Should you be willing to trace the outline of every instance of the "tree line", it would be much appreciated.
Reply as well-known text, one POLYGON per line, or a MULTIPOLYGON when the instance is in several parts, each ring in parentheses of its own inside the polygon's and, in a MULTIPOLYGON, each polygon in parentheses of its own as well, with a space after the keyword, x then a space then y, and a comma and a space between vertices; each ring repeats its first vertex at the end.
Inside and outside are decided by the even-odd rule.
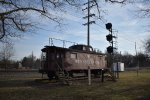
MULTIPOLYGON (((22 58, 21 60, 17 61, 12 60, 11 57, 13 56, 13 52, 11 51, 13 51, 12 47, 8 46, 7 46, 3 49, 7 49, 7 50, 1 50, 0 53, 0 69, 16 69, 20 68, 29 69, 39 69, 41 66, 41 60, 40 58, 36 58, 36 57, 33 53, 33 52, 29 55, 22 58), (6 51, 7 51, 7 55, 6 52, 6 51)), ((114 52, 113 62, 123 62, 126 68, 130 68, 139 66, 140 67, 150 67, 150 58, 149 54, 140 52, 137 53, 137 55, 133 55, 128 53, 129 52, 126 52, 122 54, 121 54, 117 52, 115 54, 114 52)), ((108 67, 110 67, 112 63, 111 60, 112 57, 108 54, 106 52, 107 57, 106 58, 108 67)))
POLYGON ((12 57, 13 57, 15 53, 14 51, 13 44, 4 43, 2 46, 2 49, 0 49, 0 69, 16 69, 20 68, 29 69, 39 69, 41 64, 40 63, 40 58, 36 58, 36 56, 34 56, 33 52, 29 55, 24 57, 20 60, 19 61, 13 60, 12 61, 12 57))
POLYGON ((28 56, 23 58, 21 61, 22 66, 26 68, 35 69, 39 69, 41 65, 41 61, 40 58, 35 58, 37 57, 33 55, 33 52, 32 54, 28 56))
POLYGON ((117 53, 113 56, 115 56, 114 59, 115 62, 123 62, 125 66, 126 67, 130 67, 128 68, 134 67, 138 67, 136 66, 143 67, 150 67, 150 58, 148 54, 140 52, 137 53, 137 55, 133 55, 128 53, 128 52, 123 53, 125 54, 121 54, 117 53))
POLYGON ((7 69, 5 70, 10 69, 39 69, 41 65, 41 61, 40 58, 36 58, 35 56, 30 55, 26 57, 22 57, 24 58, 18 61, 13 60, 9 59, 4 59, 6 60, 2 59, 0 61, 0 69, 7 69))

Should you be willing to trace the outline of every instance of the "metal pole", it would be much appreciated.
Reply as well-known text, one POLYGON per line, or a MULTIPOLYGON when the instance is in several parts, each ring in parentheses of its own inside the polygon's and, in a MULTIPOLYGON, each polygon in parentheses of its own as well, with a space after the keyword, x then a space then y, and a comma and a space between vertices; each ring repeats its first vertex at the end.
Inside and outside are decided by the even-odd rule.
POLYGON ((90 43, 90 22, 89 24, 90 19, 89 14, 90 14, 90 10, 89 6, 90 8, 90 4, 89 0, 88 1, 88 19, 87 32, 87 44, 89 47, 90 43))
POLYGON ((51 45, 50 39, 49 37, 49 46, 51 46, 50 43, 51 45))
POLYGON ((65 48, 65 40, 63 40, 63 48, 65 48))
MULTIPOLYGON (((114 49, 111 55, 112 57, 112 69, 114 66, 113 67, 114 58, 114 49)), ((116 74, 115 69, 113 69, 113 73, 116 79, 116 74)), ((112 27, 110 30, 111 35, 113 36, 112 31, 112 27)), ((111 43, 113 49, 113 37, 112 39, 112 42, 111 43)))

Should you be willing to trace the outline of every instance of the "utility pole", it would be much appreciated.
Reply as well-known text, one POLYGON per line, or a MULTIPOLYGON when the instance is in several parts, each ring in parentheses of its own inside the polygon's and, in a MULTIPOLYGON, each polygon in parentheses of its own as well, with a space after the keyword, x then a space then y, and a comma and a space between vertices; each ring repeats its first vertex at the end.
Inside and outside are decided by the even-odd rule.
POLYGON ((83 5, 85 5, 89 6, 84 9, 83 10, 83 11, 86 10, 88 11, 88 15, 82 18, 87 19, 87 23, 86 23, 82 25, 87 25, 87 45, 90 46, 90 24, 95 23, 95 21, 90 21, 90 17, 96 16, 94 15, 96 14, 91 14, 90 11, 91 8, 97 4, 94 4, 94 1, 87 0, 89 1, 83 5), (92 4, 92 5, 91 6, 91 4, 92 4))
MULTIPOLYGON (((95 16, 95 14, 91 14, 90 11, 90 9, 94 6, 96 6, 95 1, 96 0, 90 0, 92 1, 88 0, 88 2, 83 5, 87 5, 88 6, 84 9, 82 9, 82 11, 87 10, 88 11, 87 16, 86 16, 82 18, 87 19, 87 23, 86 23, 82 25, 87 25, 87 45, 89 48, 90 44, 90 24, 95 23, 95 21, 90 21, 90 18, 94 16, 95 16)), ((88 85, 91 85, 91 73, 90 66, 88 66, 88 85)))
POLYGON ((89 7, 90 5, 89 0, 88 1, 88 22, 87 35, 87 44, 89 47, 90 43, 90 39, 89 41, 90 35, 90 26, 89 21, 90 23, 90 16, 89 18, 90 12, 90 8, 89 7))

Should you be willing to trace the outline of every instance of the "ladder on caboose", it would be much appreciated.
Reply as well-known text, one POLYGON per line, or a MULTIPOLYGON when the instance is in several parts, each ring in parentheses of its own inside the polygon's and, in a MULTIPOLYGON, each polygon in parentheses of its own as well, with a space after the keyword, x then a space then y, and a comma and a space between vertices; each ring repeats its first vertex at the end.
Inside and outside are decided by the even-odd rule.
POLYGON ((63 68, 59 65, 57 61, 56 62, 56 63, 58 70, 57 74, 58 78, 62 83, 63 81, 63 84, 65 84, 69 85, 70 84, 68 80, 69 80, 69 73, 67 71, 63 70, 63 68))

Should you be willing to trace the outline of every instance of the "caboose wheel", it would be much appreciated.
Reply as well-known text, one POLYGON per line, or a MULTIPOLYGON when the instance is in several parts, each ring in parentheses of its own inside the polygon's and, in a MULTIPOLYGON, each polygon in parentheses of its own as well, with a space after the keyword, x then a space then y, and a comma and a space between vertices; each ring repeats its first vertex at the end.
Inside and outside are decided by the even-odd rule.
POLYGON ((70 71, 69 74, 70 77, 73 77, 73 72, 70 71))
POLYGON ((94 77, 100 77, 101 73, 100 70, 95 70, 94 72, 93 70, 94 77))
POLYGON ((54 73, 52 72, 48 72, 47 75, 50 80, 53 79, 54 75, 54 73))
POLYGON ((54 73, 54 77, 57 81, 59 78, 59 73, 57 72, 54 73))

